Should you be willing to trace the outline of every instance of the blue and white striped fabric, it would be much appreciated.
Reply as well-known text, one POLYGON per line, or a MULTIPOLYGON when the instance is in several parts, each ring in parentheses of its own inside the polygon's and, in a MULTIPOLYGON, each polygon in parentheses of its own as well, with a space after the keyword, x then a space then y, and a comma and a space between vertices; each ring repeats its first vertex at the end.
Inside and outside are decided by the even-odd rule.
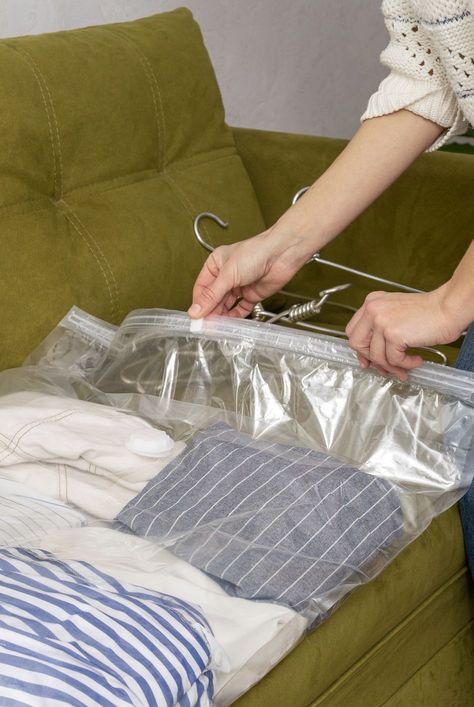
POLYGON ((191 605, 176 598, 130 585, 126 586, 83 562, 65 562, 57 560, 49 552, 17 549, 0 549, 0 706, 5 707, 57 707, 67 705, 74 707, 121 707, 126 705, 136 707, 206 706, 212 704, 213 690, 211 631, 203 616, 191 605))
POLYGON ((49 534, 74 527, 82 526, 85 522, 84 516, 78 511, 60 501, 41 495, 30 490, 25 485, 0 477, 0 547, 7 547, 18 546, 32 543, 39 544, 41 540, 49 534))

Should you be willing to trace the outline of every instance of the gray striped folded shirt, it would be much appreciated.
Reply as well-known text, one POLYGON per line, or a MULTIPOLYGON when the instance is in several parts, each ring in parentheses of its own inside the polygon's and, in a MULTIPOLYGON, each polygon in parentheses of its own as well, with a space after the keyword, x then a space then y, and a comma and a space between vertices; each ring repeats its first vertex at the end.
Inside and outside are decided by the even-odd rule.
POLYGON ((331 597, 331 605, 359 581, 366 581, 368 569, 383 555, 387 557, 403 530, 403 519, 397 488, 383 479, 369 475, 316 451, 254 440, 221 422, 197 434, 187 448, 147 485, 143 491, 121 511, 117 519, 137 534, 170 543, 175 554, 203 570, 222 583, 228 592, 239 597, 280 602, 304 613, 310 606, 328 606, 322 599, 331 597), (340 597, 337 590, 344 587, 340 597))

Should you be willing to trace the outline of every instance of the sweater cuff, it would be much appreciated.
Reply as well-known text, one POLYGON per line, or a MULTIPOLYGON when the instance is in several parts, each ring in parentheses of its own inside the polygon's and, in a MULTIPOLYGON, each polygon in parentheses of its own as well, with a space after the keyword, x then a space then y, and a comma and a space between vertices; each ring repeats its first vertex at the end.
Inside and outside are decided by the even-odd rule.
POLYGON ((459 107, 455 96, 450 86, 435 87, 429 82, 407 77, 393 70, 381 83, 377 92, 373 94, 369 100, 368 106, 360 121, 396 112, 404 108, 441 126, 447 128, 427 150, 427 152, 434 151, 446 143, 449 139, 466 131, 468 127, 468 123, 465 119, 459 107))

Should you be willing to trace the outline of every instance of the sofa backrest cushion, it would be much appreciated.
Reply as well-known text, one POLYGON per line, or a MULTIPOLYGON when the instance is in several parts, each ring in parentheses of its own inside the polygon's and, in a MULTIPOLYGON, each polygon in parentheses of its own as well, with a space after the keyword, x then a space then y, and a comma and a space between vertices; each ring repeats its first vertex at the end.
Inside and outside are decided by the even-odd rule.
POLYGON ((221 96, 200 31, 188 10, 182 9, 132 22, 0 41, 0 239, 2 254, 0 260, 1 332, 0 368, 17 364, 74 304, 115 324, 130 310, 139 307, 159 306, 181 309, 189 306, 193 282, 207 255, 193 235, 193 218, 202 211, 212 211, 230 224, 226 232, 210 221, 203 223, 204 237, 215 244, 243 239, 264 228, 256 196, 237 152, 231 130, 225 123, 221 96))

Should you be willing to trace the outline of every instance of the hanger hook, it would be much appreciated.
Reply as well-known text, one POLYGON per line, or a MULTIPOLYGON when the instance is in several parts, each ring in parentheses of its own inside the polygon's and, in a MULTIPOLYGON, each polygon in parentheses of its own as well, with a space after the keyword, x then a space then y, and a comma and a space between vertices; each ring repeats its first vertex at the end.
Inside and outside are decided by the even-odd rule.
POLYGON ((228 228, 229 224, 225 222, 212 212, 202 212, 195 218, 194 223, 194 232, 197 240, 204 248, 210 252, 214 252, 215 247, 208 243, 203 237, 200 232, 200 223, 203 218, 208 218, 212 220, 216 223, 223 228, 228 228))
POLYGON ((292 200, 292 205, 295 205, 298 200, 308 191, 310 187, 306 186, 297 191, 292 200))

